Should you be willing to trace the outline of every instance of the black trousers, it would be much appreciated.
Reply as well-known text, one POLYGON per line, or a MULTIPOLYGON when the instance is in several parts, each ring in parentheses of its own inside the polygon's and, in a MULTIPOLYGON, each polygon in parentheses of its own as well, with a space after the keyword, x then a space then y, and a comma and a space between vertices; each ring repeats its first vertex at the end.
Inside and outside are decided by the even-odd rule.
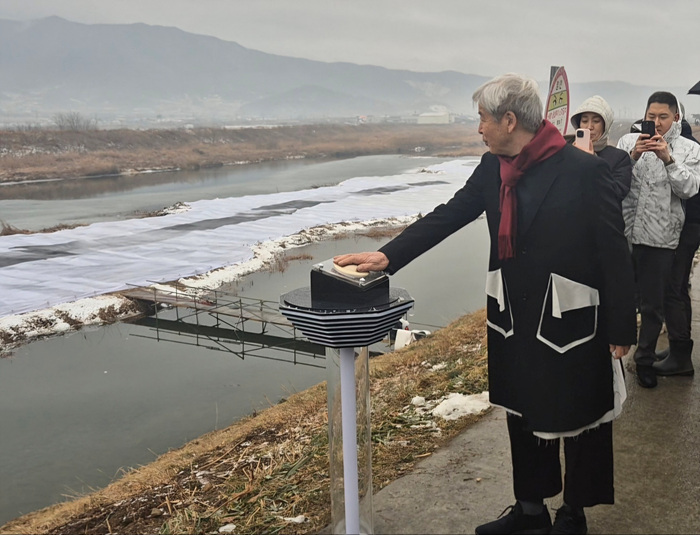
POLYGON ((691 301, 688 290, 689 280, 695 253, 700 245, 700 223, 686 223, 683 228, 673 261, 669 281, 666 287, 664 301, 664 314, 669 340, 680 341, 687 341, 691 339, 691 320, 692 314, 691 301))
MULTIPOLYGON (((565 474, 564 479, 564 502, 573 507, 590 507, 600 504, 614 504, 612 426, 610 422, 574 437, 564 439, 565 474)), ((514 493, 517 500, 535 502, 557 495, 562 489, 562 477, 560 459, 560 440, 545 440, 537 437, 525 429, 525 421, 520 417, 508 414, 507 419, 512 455, 514 493)))
POLYGON ((634 357, 636 364, 649 366, 655 362, 655 352, 658 339, 664 320, 664 294, 668 283, 675 254, 674 250, 634 244, 632 250, 633 259, 641 319, 637 348, 634 357))

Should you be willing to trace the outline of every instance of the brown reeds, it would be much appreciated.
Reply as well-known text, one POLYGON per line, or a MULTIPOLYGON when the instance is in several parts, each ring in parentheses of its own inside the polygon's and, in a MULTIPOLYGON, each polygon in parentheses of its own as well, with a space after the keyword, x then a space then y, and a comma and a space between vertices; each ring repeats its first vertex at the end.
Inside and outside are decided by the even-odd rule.
POLYGON ((188 130, 95 130, 79 132, 65 131, 21 131, 3 132, 0 136, 0 181, 6 181, 97 176, 153 170, 198 169, 247 162, 302 158, 343 158, 374 154, 415 154, 416 146, 424 148, 423 155, 445 152, 451 154, 482 154, 483 146, 474 126, 460 125, 305 125, 268 128, 226 129, 200 128, 188 130))

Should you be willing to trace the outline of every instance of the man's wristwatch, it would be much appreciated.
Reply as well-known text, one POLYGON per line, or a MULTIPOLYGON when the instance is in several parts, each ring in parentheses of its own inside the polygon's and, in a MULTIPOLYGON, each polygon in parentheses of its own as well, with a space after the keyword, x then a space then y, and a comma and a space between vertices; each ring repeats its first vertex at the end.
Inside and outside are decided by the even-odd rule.
POLYGON ((668 166, 672 164, 676 162, 675 161, 672 156, 670 156, 670 160, 666 163, 663 165, 668 166))

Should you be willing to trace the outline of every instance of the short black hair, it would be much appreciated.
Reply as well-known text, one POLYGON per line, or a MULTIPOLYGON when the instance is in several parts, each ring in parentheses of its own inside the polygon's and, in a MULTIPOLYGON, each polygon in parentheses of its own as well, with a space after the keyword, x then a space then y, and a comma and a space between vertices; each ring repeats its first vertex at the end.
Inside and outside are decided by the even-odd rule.
POLYGON ((668 105, 671 110, 674 114, 678 112, 678 102, 676 98, 672 93, 664 91, 657 91, 650 96, 648 100, 646 109, 648 110, 650 105, 653 103, 657 103, 664 104, 668 105))

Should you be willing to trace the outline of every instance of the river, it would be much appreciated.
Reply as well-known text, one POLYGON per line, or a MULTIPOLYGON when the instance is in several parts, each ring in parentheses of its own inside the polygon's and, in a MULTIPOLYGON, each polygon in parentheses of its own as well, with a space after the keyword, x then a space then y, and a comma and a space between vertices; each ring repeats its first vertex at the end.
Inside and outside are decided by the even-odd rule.
MULTIPOLYGON (((212 430, 218 429, 325 379, 323 358, 306 357, 301 363, 269 359, 272 355, 252 352, 244 356, 191 344, 193 340, 175 336, 156 342, 154 330, 139 325, 122 323, 40 340, 16 349, 12 358, 0 359, 0 426, 2 430, 0 468, 0 524, 15 517, 109 483, 128 468, 148 463, 164 452, 212 430)), ((109 179, 109 185, 85 198, 88 188, 65 193, 57 182, 27 185, 32 195, 0 201, 1 218, 21 228, 43 228, 60 222, 87 223, 133 217, 134 211, 149 211, 178 202, 238 195, 300 189, 335 183, 352 177, 391 175, 433 163, 440 160, 383 156, 317 163, 297 161, 187 173, 162 173, 138 184, 132 177, 109 179), (40 199, 42 187, 51 201, 40 199)), ((471 224, 392 277, 392 285, 406 288, 417 303, 408 318, 414 328, 434 329, 483 306, 488 237, 484 219, 471 224)), ((291 262, 283 273, 256 272, 223 288, 234 295, 276 301, 281 294, 309 283, 310 265, 343 252, 374 250, 386 241, 360 237, 316 243, 293 252, 312 257, 291 262)), ((0 190, 16 192, 24 186, 3 186, 0 190)))
POLYGON ((389 155, 377 155, 344 160, 316 161, 302 159, 223 167, 194 171, 150 173, 128 176, 109 176, 68 180, 0 184, 0 220, 17 228, 35 231, 61 224, 65 225, 84 224, 133 218, 137 214, 148 213, 183 202, 300 190, 335 184, 347 179, 359 176, 388 176, 445 161, 440 158, 425 157, 417 158, 389 155))

